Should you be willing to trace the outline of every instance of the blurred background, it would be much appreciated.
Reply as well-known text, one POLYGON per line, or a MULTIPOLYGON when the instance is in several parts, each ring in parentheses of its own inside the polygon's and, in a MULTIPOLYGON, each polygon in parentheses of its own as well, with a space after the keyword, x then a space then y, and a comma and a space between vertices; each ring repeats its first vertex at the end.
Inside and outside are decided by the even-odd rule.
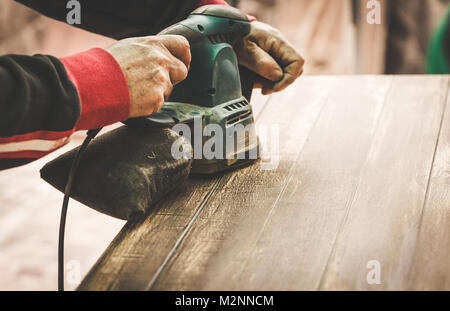
MULTIPOLYGON (((284 34, 301 52, 307 60, 305 74, 313 75, 370 74, 421 74, 427 71, 427 55, 432 34, 444 16, 450 0, 379 0, 381 24, 371 24, 367 22, 369 0, 237 0, 230 3, 257 17, 261 21, 266 22, 280 29, 284 34)), ((39 179, 39 170, 47 161, 79 144, 83 137, 83 133, 75 135, 70 145, 59 152, 27 166, 0 173, 0 290, 55 290, 57 270, 57 236, 62 195, 39 179)), ((49 54, 62 57, 93 47, 103 47, 111 44, 113 40, 86 32, 46 18, 10 0, 0 0, 0 54, 49 54)), ((73 201, 69 210, 66 249, 66 259, 70 264, 71 282, 66 285, 70 289, 76 288, 78 279, 85 275, 125 223, 97 213, 73 201)))
MULTIPOLYGON (((260 20, 268 23, 280 29, 290 41, 294 43, 307 59, 306 74, 379 74, 383 73, 404 74, 417 74, 424 73, 427 48, 433 31, 444 15, 450 0, 377 0, 381 5, 381 24, 370 25, 367 21, 369 0, 229 0, 228 2, 255 16, 260 20)), ((93 46, 104 46, 113 41, 91 34, 48 19, 10 0, 2 0, 0 4, 0 54, 11 53, 47 53, 59 56, 66 56, 93 46)))

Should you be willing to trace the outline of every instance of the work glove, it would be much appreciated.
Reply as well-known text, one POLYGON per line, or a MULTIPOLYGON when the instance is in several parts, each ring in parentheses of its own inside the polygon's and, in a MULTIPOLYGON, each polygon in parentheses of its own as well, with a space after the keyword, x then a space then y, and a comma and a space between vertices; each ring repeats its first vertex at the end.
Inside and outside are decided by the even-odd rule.
POLYGON ((256 82, 255 87, 262 88, 262 93, 266 95, 283 90, 295 81, 303 72, 304 59, 293 45, 289 43, 285 37, 278 30, 267 24, 254 20, 251 24, 251 32, 245 37, 234 44, 234 48, 238 57, 239 64, 257 73, 260 77, 256 82))

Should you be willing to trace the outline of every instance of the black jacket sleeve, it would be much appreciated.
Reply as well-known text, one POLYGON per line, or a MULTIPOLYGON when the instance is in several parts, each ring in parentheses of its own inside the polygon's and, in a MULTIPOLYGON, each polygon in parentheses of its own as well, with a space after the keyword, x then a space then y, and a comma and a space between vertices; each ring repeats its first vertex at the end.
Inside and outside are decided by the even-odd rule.
MULTIPOLYGON (((89 31, 117 39, 121 39, 129 37, 152 35, 156 34, 165 28, 187 17, 192 10, 194 10, 200 0, 79 0, 81 7, 81 24, 76 26, 89 31)), ((66 7, 68 1, 64 0, 15 0, 45 15, 58 20, 65 22, 69 11, 66 7)))
MULTIPOLYGON (((0 57, 0 139, 8 138, 40 131, 50 131, 56 133, 70 131, 75 125, 81 113, 81 108, 76 87, 68 77, 65 69, 62 63, 54 57, 41 55, 31 56, 7 55, 0 57)), ((34 157, 26 157, 4 158, 0 157, 0 170, 25 164, 34 161, 34 157)))
POLYGON ((81 113, 80 103, 76 87, 68 77, 63 64, 57 59, 51 56, 38 55, 34 56, 7 55, 0 57, 0 137, 9 137, 39 131, 49 131, 62 132, 70 130, 74 127, 81 113))

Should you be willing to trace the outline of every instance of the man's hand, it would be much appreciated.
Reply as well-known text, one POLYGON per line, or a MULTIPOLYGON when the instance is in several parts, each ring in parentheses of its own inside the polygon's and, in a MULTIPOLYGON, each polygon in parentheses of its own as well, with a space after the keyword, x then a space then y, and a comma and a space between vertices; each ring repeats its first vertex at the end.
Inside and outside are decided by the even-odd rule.
POLYGON ((237 42, 234 47, 238 57, 239 63, 244 66, 260 75, 261 79, 257 81, 255 87, 262 88, 262 93, 266 95, 283 90, 295 81, 303 72, 304 59, 300 55, 298 51, 288 42, 278 30, 266 24, 256 21, 251 23, 252 26, 250 34, 237 42))
POLYGON ((159 35, 146 37, 125 39, 114 44, 107 49, 115 58, 121 66, 126 78, 130 92, 131 98, 130 118, 137 117, 146 116, 159 111, 172 91, 174 86, 184 80, 187 76, 191 60, 191 56, 189 42, 183 36, 169 35, 159 35))

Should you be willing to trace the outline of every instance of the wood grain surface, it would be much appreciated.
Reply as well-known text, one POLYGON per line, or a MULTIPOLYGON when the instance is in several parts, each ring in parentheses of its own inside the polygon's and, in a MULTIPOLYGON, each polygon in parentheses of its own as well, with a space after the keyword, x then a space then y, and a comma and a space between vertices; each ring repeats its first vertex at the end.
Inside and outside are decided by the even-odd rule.
POLYGON ((128 223, 92 269, 78 290, 353 290, 450 289, 450 265, 447 259, 450 255, 450 145, 449 76, 349 76, 345 77, 304 77, 287 90, 269 97, 256 96, 253 101, 260 137, 267 149, 279 134, 278 152, 264 156, 262 162, 238 171, 207 178, 192 178, 177 192, 158 205, 141 221, 128 223), (368 279, 374 263, 378 265, 380 276, 376 283, 368 279), (276 159, 276 169, 266 170, 263 164, 276 159))

